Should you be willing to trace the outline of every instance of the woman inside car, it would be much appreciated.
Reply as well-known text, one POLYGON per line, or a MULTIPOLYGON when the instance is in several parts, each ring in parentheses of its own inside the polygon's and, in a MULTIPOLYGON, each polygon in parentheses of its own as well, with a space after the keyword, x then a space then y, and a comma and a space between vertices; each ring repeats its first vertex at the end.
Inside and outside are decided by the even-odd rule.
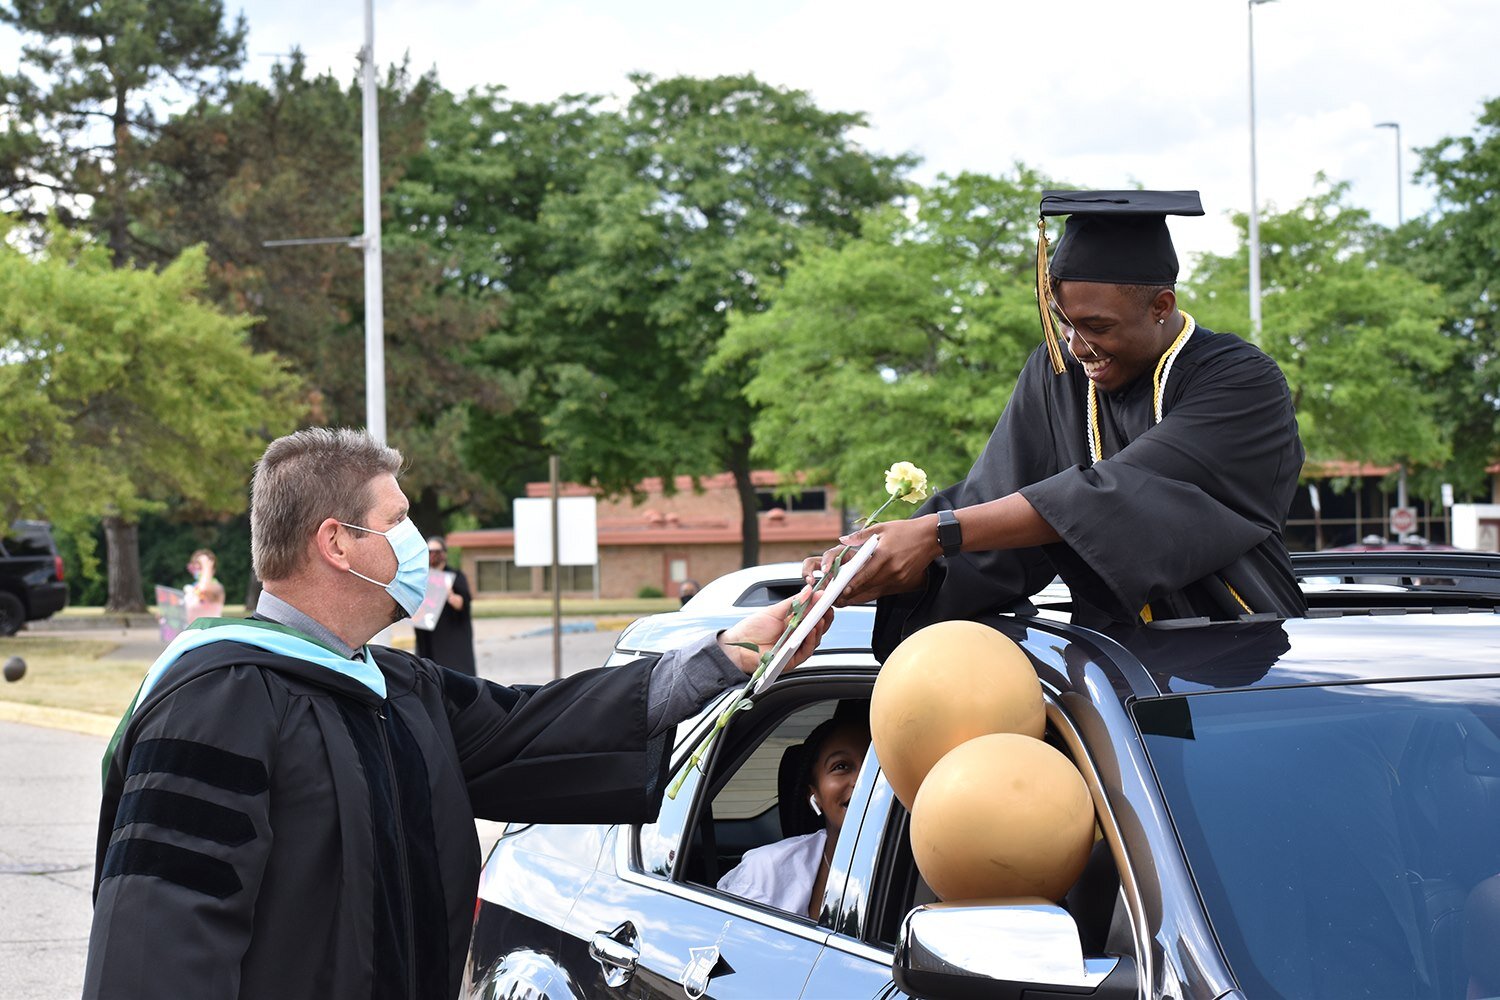
POLYGON ((823 819, 824 828, 805 835, 790 837, 746 852, 739 864, 718 881, 718 889, 744 898, 817 919, 832 857, 862 762, 871 741, 866 702, 862 712, 840 712, 816 727, 802 745, 802 787, 807 795, 812 811, 823 819))

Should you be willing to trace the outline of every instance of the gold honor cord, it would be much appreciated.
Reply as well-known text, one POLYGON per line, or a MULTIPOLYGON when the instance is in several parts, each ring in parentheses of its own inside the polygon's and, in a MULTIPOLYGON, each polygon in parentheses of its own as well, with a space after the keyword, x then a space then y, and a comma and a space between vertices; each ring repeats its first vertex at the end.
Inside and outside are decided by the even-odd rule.
MULTIPOLYGON (((1153 407, 1154 423, 1160 423, 1164 416, 1164 393, 1173 364, 1188 340, 1195 331, 1196 323, 1192 316, 1183 311, 1184 327, 1168 350, 1159 361, 1153 375, 1153 407)), ((1088 442, 1092 464, 1102 460, 1102 439, 1098 414, 1098 400, 1096 384, 1090 379, 1087 404, 1088 442)))

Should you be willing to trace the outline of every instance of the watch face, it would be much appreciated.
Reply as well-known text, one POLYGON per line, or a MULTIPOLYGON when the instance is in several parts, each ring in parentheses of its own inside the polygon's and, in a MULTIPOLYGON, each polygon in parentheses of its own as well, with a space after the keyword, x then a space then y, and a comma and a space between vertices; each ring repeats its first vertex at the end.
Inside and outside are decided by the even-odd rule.
POLYGON ((962 538, 961 526, 953 512, 947 510, 939 512, 939 521, 937 529, 939 543, 945 556, 957 555, 961 548, 962 538))

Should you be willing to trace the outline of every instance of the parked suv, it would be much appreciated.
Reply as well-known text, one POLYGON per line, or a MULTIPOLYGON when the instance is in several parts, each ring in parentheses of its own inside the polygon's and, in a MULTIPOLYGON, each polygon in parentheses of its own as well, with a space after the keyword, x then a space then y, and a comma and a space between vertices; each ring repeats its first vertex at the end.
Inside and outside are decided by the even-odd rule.
POLYGON ((43 521, 15 521, 7 534, 0 536, 0 636, 14 635, 27 621, 47 618, 66 606, 68 595, 62 559, 58 554, 48 523, 43 521))
MULTIPOLYGON (((1500 558, 1446 553, 1339 553, 1294 560, 1299 574, 1315 580, 1306 619, 1251 615, 1238 622, 1178 621, 1104 632, 1075 626, 1063 609, 986 620, 1025 650, 1045 690, 1048 741, 1079 768, 1095 805, 1099 836, 1086 871, 1062 899, 937 902, 911 857, 908 812, 894 796, 872 747, 857 777, 815 919, 738 896, 716 886, 748 850, 806 831, 805 788, 796 787, 798 746, 821 721, 868 703, 878 667, 868 648, 873 608, 841 609, 816 654, 725 728, 703 771, 692 770, 652 824, 611 826, 509 825, 483 867, 467 973, 471 998, 785 998, 1128 998, 1223 1000, 1269 997, 1456 999, 1500 994, 1464 937, 1500 909, 1500 558)), ((690 615, 686 610, 640 620, 621 635, 612 662, 668 649, 730 624, 734 614, 690 615)), ((728 694, 680 728, 671 773, 684 774, 689 749, 725 705, 728 694)))

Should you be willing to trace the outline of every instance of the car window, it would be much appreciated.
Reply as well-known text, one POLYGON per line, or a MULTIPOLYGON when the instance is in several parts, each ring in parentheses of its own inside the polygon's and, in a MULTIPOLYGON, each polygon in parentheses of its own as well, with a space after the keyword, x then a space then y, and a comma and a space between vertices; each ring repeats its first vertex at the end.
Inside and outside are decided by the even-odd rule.
POLYGON ((1248 996, 1500 996, 1500 952, 1489 946, 1500 927, 1500 679, 1464 678, 1206 693, 1138 702, 1132 709, 1184 851, 1230 966, 1248 996), (1483 950, 1465 949, 1464 938, 1486 941, 1483 950))
POLYGON ((820 702, 796 711, 777 727, 775 731, 758 746, 715 795, 713 803, 714 819, 719 822, 751 820, 775 809, 778 801, 777 780, 781 759, 789 748, 802 742, 817 725, 832 714, 830 703, 820 702))
MULTIPOLYGON (((697 766, 689 770, 684 759, 669 779, 669 787, 681 780, 676 796, 664 799, 657 822, 638 827, 636 856, 640 871, 666 879, 676 871, 680 846, 689 840, 697 849, 690 849, 681 878, 685 881, 714 885, 722 874, 737 864, 746 849, 777 839, 779 826, 777 781, 782 757, 788 749, 801 743, 815 726, 832 715, 836 701, 819 701, 795 709, 733 766, 721 768, 715 777, 713 798, 704 815, 714 824, 706 831, 701 823, 686 839, 687 826, 703 775, 697 766)), ((717 708, 704 714, 717 718, 717 708)))
POLYGON ((683 874, 685 880, 716 887, 722 878, 738 866, 748 851, 780 841, 794 832, 783 829, 778 783, 782 775, 784 757, 790 763, 796 756, 796 749, 815 727, 832 716, 838 703, 829 699, 800 706, 774 723, 774 727, 747 750, 724 755, 716 764, 711 801, 699 816, 693 839, 694 849, 683 874))
POLYGON ((52 553, 51 545, 44 539, 26 535, 14 536, 7 535, 0 542, 3 547, 4 553, 12 557, 43 556, 51 557, 52 553))

